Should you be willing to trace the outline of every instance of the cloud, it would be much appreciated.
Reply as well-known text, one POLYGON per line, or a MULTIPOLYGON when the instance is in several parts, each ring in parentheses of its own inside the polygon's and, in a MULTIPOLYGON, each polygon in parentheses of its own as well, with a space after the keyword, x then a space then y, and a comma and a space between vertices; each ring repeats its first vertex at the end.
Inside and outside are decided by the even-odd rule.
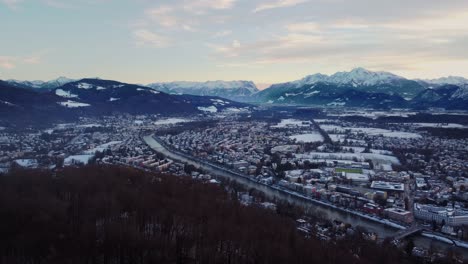
POLYGON ((294 32, 311 33, 318 32, 320 29, 320 27, 318 23, 312 22, 305 22, 301 23, 298 23, 288 24, 286 27, 288 31, 294 32))
POLYGON ((172 14, 174 10, 172 7, 168 6, 160 6, 162 7, 153 8, 146 10, 145 13, 150 20, 154 21, 160 25, 164 27, 173 27, 177 25, 178 21, 177 17, 172 14))
POLYGON ((38 64, 40 63, 42 59, 41 56, 32 56, 28 57, 24 57, 22 61, 27 64, 38 64))
POLYGON ((242 47, 241 46, 240 42, 238 40, 234 40, 232 44, 232 47, 235 49, 242 47))
POLYGON ((254 13, 255 13, 271 9, 281 8, 285 7, 289 7, 308 2, 308 0, 277 0, 277 1, 265 3, 259 5, 255 8, 254 13))
POLYGON ((0 56, 0 67, 4 69, 12 69, 16 67, 15 62, 15 58, 10 57, 6 56, 0 56))
POLYGON ((160 48, 168 46, 170 44, 170 40, 166 37, 150 31, 146 29, 139 29, 133 32, 136 44, 139 46, 143 46, 148 45, 153 47, 160 48))
POLYGON ((189 12, 191 12, 199 14, 203 14, 205 11, 210 10, 217 10, 228 9, 232 8, 237 0, 186 0, 183 5, 183 9, 189 12))
POLYGON ((232 31, 230 30, 222 30, 224 31, 219 31, 214 34, 213 37, 216 38, 220 38, 228 36, 232 34, 232 31))
POLYGON ((17 9, 18 5, 19 4, 24 0, 2 0, 3 4, 5 4, 8 8, 13 9, 17 9))

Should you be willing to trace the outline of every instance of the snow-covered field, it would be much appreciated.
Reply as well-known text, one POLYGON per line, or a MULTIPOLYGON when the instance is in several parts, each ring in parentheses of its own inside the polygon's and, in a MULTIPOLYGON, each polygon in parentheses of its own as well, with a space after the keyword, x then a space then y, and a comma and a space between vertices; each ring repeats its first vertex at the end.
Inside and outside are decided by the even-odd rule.
POLYGON ((38 166, 38 161, 35 159, 19 159, 15 160, 15 164, 16 162, 19 166, 27 168, 34 168, 38 166))
POLYGON ((59 102, 60 105, 70 108, 86 107, 90 106, 90 104, 77 102, 69 100, 65 102, 59 102))
POLYGON ((97 127, 103 127, 101 126, 103 125, 99 124, 93 123, 95 124, 91 124, 77 125, 76 127, 84 128, 97 127))
POLYGON ((311 133, 296 135, 290 136, 289 138, 298 142, 303 142, 307 143, 312 142, 322 142, 324 139, 321 134, 317 132, 318 133, 311 133))
POLYGON ((67 166, 72 165, 75 163, 82 163, 86 165, 89 161, 94 155, 95 154, 84 154, 82 155, 75 155, 67 157, 64 161, 64 165, 67 166))
POLYGON ((341 160, 351 160, 356 159, 362 161, 369 159, 376 163, 381 163, 400 164, 399 160, 396 157, 392 156, 373 153, 330 153, 314 152, 310 152, 305 154, 295 154, 296 158, 303 159, 307 159, 311 160, 316 159, 341 160))
POLYGON ((190 122, 193 121, 189 119, 177 118, 169 118, 167 119, 162 119, 155 122, 153 123, 156 125, 170 125, 180 123, 190 122))
POLYGON ((215 113, 219 110, 214 106, 210 106, 208 107, 198 107, 197 106, 198 110, 206 112, 215 113))
POLYGON ((278 128, 295 127, 309 127, 311 123, 310 121, 304 121, 293 119, 282 119, 281 122, 276 125, 270 127, 274 128, 278 128))
POLYGON ((92 149, 85 151, 84 154, 89 155, 93 155, 97 153, 98 152, 102 152, 104 151, 113 145, 119 144, 123 141, 112 141, 105 144, 100 145, 92 149))
POLYGON ((348 130, 355 133, 363 133, 372 136, 377 136, 381 135, 385 137, 401 138, 405 138, 409 139, 414 138, 421 138, 421 135, 416 133, 396 131, 393 131, 385 129, 375 128, 353 127, 344 127, 336 125, 321 125, 320 127, 324 130, 328 132, 339 133, 345 133, 346 130, 348 130))
POLYGON ((412 126, 417 127, 430 127, 447 128, 464 128, 468 127, 460 124, 452 123, 403 123, 403 124, 412 126))
POLYGON ((78 96, 79 95, 73 94, 69 91, 66 91, 62 89, 57 89, 55 92, 57 96, 63 97, 66 98, 77 98, 78 96))

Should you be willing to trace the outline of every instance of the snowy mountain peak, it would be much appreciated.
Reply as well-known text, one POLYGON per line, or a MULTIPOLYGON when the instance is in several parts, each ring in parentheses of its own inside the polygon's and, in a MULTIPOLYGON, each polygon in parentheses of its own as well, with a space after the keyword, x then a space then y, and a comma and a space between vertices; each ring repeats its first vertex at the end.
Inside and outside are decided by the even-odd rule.
POLYGON ((248 97, 253 94, 259 91, 255 84, 251 81, 221 81, 217 81, 197 82, 181 81, 177 82, 157 83, 149 84, 148 87, 164 92, 172 94, 185 94, 207 96, 217 96, 230 99, 239 99, 248 97))
POLYGON ((28 81, 12 80, 8 80, 7 82, 16 86, 20 86, 33 88, 38 89, 54 89, 58 87, 62 86, 68 83, 75 81, 75 80, 67 78, 68 77, 60 77, 54 80, 46 81, 37 80, 33 81, 28 81))
POLYGON ((338 85, 369 86, 381 84, 391 82, 395 80, 405 80, 404 78, 387 72, 376 72, 370 71, 361 67, 359 67, 347 72, 338 72, 330 76, 318 73, 316 74, 310 75, 300 80, 293 82, 298 87, 303 85, 312 84, 320 82, 338 85))
POLYGON ((426 82, 430 84, 439 85, 449 84, 454 85, 461 85, 468 84, 468 79, 464 78, 465 77, 453 76, 449 76, 447 77, 443 77, 435 79, 427 79, 422 81, 426 82))
POLYGON ((157 86, 165 86, 170 87, 173 89, 230 89, 245 88, 252 92, 257 92, 258 90, 255 84, 251 81, 224 81, 216 80, 218 81, 195 82, 186 81, 182 81, 163 83, 157 83, 149 84, 150 87, 157 86))

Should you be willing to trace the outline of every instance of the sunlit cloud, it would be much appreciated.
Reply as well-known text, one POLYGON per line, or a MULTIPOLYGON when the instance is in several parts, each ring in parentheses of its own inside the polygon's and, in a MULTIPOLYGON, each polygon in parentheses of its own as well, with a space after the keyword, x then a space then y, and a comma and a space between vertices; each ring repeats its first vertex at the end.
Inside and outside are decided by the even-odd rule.
POLYGON ((287 7, 295 6, 296 5, 307 2, 309 0, 281 0, 271 1, 271 0, 268 2, 266 2, 259 5, 254 9, 254 13, 264 11, 270 9, 280 8, 287 7))
POLYGON ((184 10, 192 12, 201 14, 208 10, 213 10, 229 9, 233 7, 236 0, 189 0, 184 2, 183 7, 184 10))
POLYGON ((0 56, 0 67, 4 69, 11 69, 15 68, 15 59, 11 57, 5 56, 0 56))
POLYGON ((158 48, 166 47, 170 44, 170 40, 166 37, 153 32, 146 29, 140 29, 133 32, 135 40, 135 43, 139 46, 150 46, 158 48))

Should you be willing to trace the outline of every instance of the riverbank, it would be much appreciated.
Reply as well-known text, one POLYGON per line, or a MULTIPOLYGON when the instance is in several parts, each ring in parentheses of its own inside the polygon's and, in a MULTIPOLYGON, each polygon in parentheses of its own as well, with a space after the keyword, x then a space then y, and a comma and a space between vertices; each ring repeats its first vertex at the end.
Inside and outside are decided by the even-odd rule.
MULTIPOLYGON (((162 142, 156 139, 153 135, 143 137, 143 139, 152 149, 165 155, 170 158, 191 164, 208 170, 219 176, 228 178, 237 181, 242 184, 246 184, 249 188, 253 188, 263 192, 273 198, 282 199, 295 204, 309 206, 312 204, 337 211, 349 215, 375 223, 391 229, 393 232, 387 232, 386 237, 392 237, 397 231, 406 229, 407 227, 391 221, 387 219, 383 219, 345 208, 339 207, 338 206, 297 193, 278 186, 261 183, 247 176, 215 164, 212 164, 176 150, 170 149, 162 142)), ((464 249, 468 249, 468 244, 462 241, 446 238, 445 236, 437 234, 432 234, 440 239, 435 238, 436 240, 447 244, 456 246, 464 249)), ((425 237, 433 239, 432 237, 424 236, 425 237)), ((466 256, 468 252, 464 252, 466 256)))

